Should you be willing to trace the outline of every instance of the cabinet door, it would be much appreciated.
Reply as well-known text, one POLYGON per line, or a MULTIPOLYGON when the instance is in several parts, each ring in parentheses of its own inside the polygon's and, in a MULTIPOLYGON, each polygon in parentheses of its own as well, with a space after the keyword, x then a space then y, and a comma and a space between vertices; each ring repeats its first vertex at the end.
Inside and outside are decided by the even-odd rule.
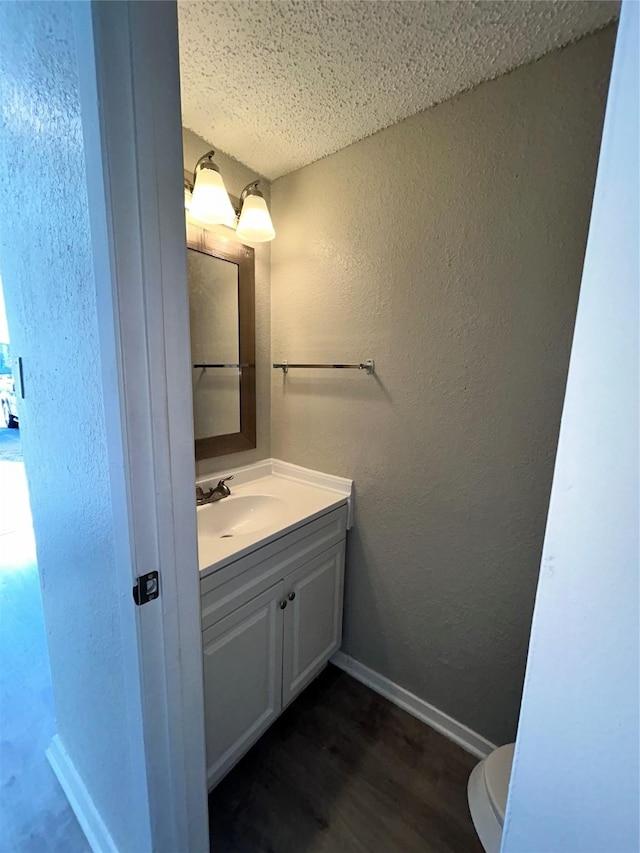
POLYGON ((208 786, 210 790, 259 737, 281 711, 282 645, 283 620, 280 604, 283 599, 284 583, 280 582, 242 606, 204 632, 203 638, 208 786))
POLYGON ((289 576, 283 584, 287 606, 284 612, 283 665, 283 705, 287 705, 313 678, 341 644, 344 565, 344 540, 289 576))

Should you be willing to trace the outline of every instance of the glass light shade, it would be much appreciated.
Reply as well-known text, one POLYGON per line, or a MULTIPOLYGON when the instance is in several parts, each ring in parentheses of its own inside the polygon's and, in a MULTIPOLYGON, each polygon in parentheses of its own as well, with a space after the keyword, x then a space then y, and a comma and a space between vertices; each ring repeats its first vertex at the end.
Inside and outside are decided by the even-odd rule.
POLYGON ((233 225, 235 220, 235 214, 230 200, 220 173, 210 168, 201 168, 196 175, 189 213, 191 217, 206 224, 218 224, 233 225))
POLYGON ((239 238, 251 242, 266 242, 274 239, 275 233, 265 199, 258 195, 249 195, 245 197, 240 216, 236 233, 239 238))

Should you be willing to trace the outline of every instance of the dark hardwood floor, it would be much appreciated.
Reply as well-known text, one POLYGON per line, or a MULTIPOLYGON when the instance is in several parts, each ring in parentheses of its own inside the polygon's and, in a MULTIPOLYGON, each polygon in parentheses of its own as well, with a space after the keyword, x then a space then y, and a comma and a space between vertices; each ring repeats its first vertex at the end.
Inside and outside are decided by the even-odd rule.
POLYGON ((467 777, 478 760, 450 741, 331 665, 290 707, 209 796, 211 850, 217 853, 411 853, 483 853, 468 813, 466 794, 467 777))

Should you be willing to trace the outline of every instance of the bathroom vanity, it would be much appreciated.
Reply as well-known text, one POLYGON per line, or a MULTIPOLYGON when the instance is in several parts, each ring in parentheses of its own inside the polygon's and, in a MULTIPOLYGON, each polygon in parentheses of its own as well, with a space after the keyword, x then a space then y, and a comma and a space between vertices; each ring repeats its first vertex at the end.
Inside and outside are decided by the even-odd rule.
MULTIPOLYGON (((304 687, 318 674, 341 643, 345 542, 351 518, 351 481, 314 472, 271 459, 236 472, 231 497, 197 508, 204 665, 208 787, 213 788, 304 687)), ((215 485, 216 478, 197 482, 202 486, 215 485)))
MULTIPOLYGON (((350 527, 352 482, 271 459, 232 472, 231 494, 197 507, 208 786, 212 789, 305 686, 318 674, 341 643, 346 530, 350 527)), ((254 249, 223 239, 191 222, 187 223, 196 459, 203 459, 256 447, 254 249)), ((221 477, 198 477, 203 497, 221 477)))

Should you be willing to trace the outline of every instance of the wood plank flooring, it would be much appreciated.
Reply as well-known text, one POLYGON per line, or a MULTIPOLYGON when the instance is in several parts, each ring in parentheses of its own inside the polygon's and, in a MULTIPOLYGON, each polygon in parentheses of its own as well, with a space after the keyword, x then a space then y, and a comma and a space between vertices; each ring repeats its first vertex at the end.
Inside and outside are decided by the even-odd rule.
POLYGON ((209 796, 211 850, 215 853, 414 853, 482 853, 468 811, 466 796, 467 777, 478 760, 450 741, 331 665, 290 707, 209 796))

